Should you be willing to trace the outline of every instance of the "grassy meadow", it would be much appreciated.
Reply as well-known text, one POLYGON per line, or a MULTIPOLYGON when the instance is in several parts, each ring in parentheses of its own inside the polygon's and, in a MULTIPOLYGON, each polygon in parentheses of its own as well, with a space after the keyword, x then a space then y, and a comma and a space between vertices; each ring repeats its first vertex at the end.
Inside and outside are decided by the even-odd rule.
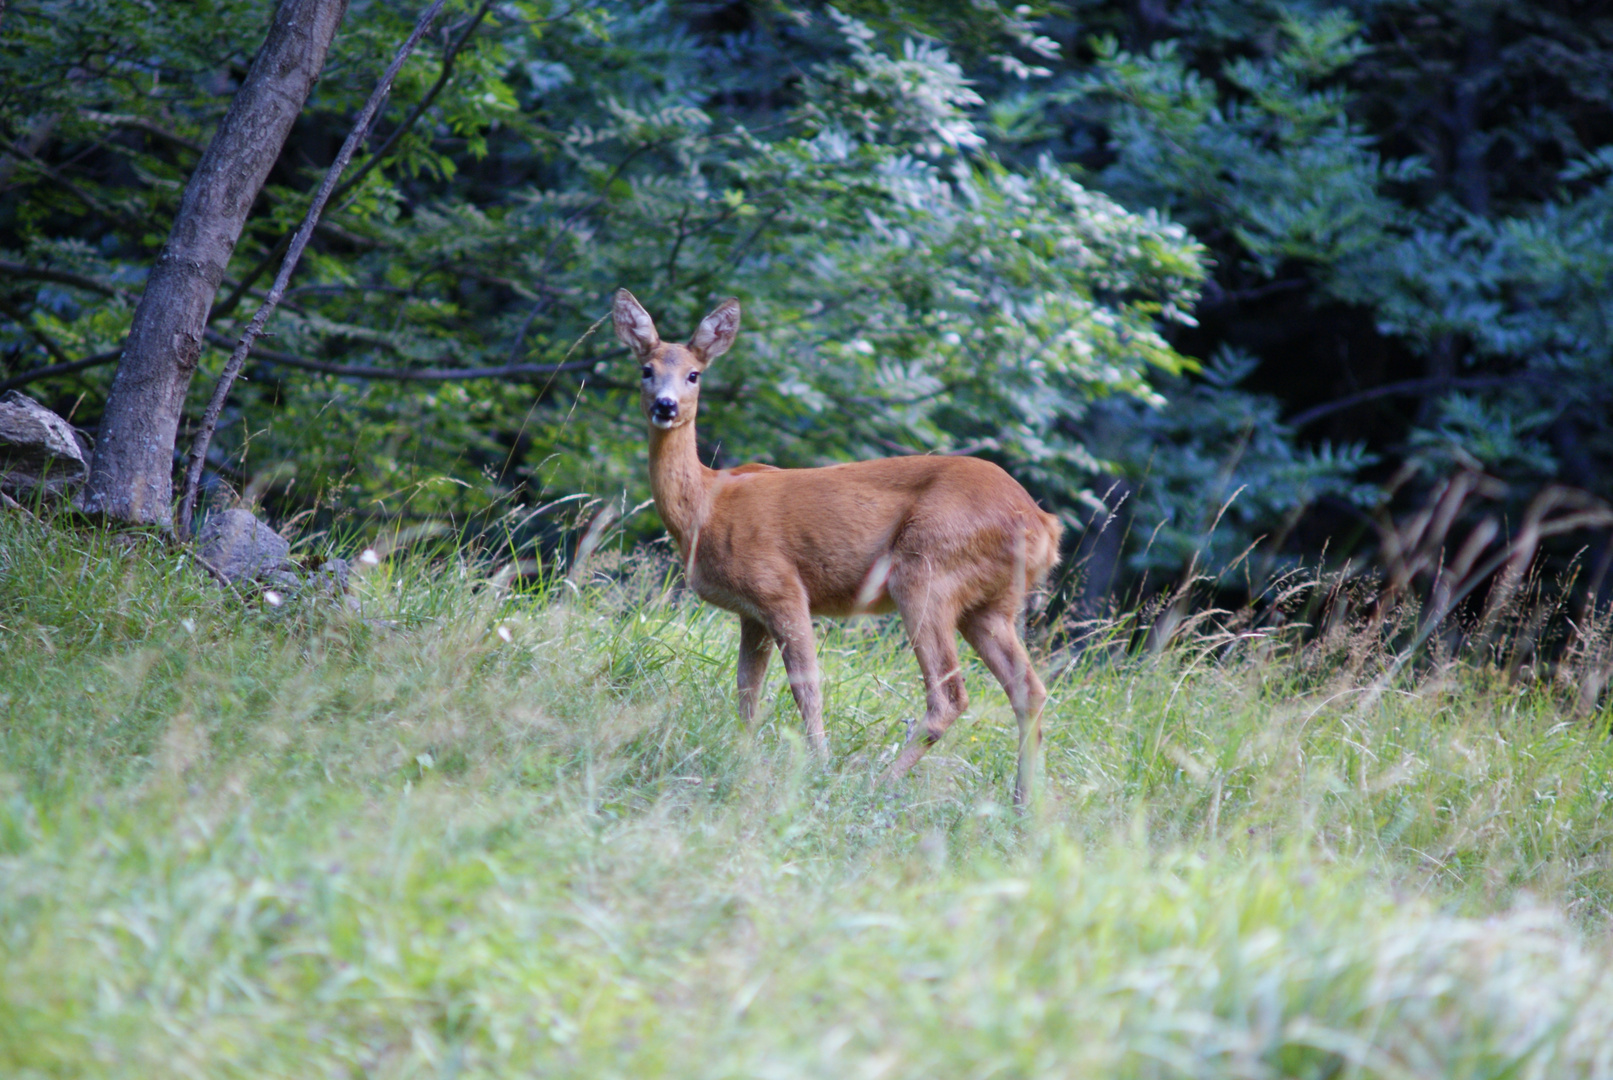
POLYGON ((822 652, 832 761, 812 760, 776 659, 762 726, 745 734, 732 706, 736 621, 682 596, 648 560, 583 584, 510 592, 472 560, 388 558, 355 581, 360 612, 305 596, 278 605, 219 589, 174 549, 0 516, 0 1077, 41 1077, 1473 1077, 1612 1077, 1613 758, 1606 718, 1570 719, 1561 692, 1458 666, 1375 684, 1382 663, 1358 642, 1298 649, 1255 639, 1191 637, 1158 657, 1040 655, 1050 688, 1042 799, 1028 816, 1007 807, 1015 749, 1013 714, 981 665, 965 658, 973 708, 905 783, 890 791, 873 782, 923 695, 900 629, 876 620, 825 628, 822 652))

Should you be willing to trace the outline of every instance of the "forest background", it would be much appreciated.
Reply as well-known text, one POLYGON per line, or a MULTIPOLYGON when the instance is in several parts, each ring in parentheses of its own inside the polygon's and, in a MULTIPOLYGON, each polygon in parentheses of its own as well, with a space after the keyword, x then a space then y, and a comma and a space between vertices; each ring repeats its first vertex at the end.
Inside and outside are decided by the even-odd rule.
MULTIPOLYGON (((498 532, 520 555, 545 556, 602 504, 616 508, 629 540, 658 536, 642 464, 642 425, 628 359, 599 321, 615 287, 630 286, 666 328, 689 328, 722 295, 743 301, 741 345, 713 371, 701 426, 707 460, 796 466, 904 452, 975 452, 995 459, 1086 533, 1080 599, 1094 608, 1208 571, 1220 592, 1255 598, 1294 563, 1380 559, 1394 519, 1464 487, 1452 510, 1482 551, 1503 551, 1555 483, 1613 497, 1613 373, 1607 280, 1613 249, 1613 8, 1599 3, 1262 2, 1002 4, 481 2, 453 4, 404 68, 384 113, 229 402, 204 475, 208 500, 261 502, 278 521, 498 532)), ((190 175, 263 39, 271 4, 14 3, 0 18, 0 387, 25 389, 93 433, 140 292, 190 175)), ((234 250, 184 416, 191 423, 359 107, 417 12, 353 0, 316 86, 234 250)), ((1608 535, 1565 530, 1551 565, 1597 594, 1610 591, 1608 535)))

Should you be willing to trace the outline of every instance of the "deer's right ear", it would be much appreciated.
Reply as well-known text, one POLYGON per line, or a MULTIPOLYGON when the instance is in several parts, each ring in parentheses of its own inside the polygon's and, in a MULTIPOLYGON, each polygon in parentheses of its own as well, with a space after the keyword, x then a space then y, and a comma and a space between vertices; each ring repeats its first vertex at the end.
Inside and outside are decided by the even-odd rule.
POLYGON ((614 330, 619 341, 641 359, 646 358, 661 342, 650 315, 628 290, 620 288, 615 295, 613 310, 614 330))

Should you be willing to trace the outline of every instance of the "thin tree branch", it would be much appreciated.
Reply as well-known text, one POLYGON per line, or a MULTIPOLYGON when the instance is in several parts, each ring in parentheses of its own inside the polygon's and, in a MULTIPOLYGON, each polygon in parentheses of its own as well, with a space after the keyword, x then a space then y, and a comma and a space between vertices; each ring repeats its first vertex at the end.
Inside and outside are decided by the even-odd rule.
MULTIPOLYGON (((598 363, 599 359, 581 360, 550 364, 517 364, 470 368, 383 368, 361 365, 346 365, 316 360, 254 345, 248 355, 252 360, 325 374, 376 381, 439 383, 483 379, 535 379, 562 373, 588 371, 598 363)), ((121 347, 69 362, 37 368, 0 381, 0 393, 49 378, 115 362, 122 354, 121 347)), ((234 344, 229 338, 209 329, 206 334, 209 344, 228 349, 234 344)))
POLYGON ((382 76, 329 169, 289 247, 270 292, 244 330, 219 379, 199 427, 190 452, 179 510, 178 536, 190 535, 195 503, 206 452, 229 392, 255 341, 279 301, 320 216, 337 185, 341 173, 368 132, 403 63, 440 12, 447 0, 432 0, 382 76))
MULTIPOLYGON (((335 189, 329 199, 339 202, 378 165, 404 135, 422 116, 449 81, 457 57, 496 0, 484 0, 460 36, 452 42, 444 54, 442 66, 438 79, 400 124, 390 133, 380 146, 348 180, 335 189)), ((210 320, 225 317, 240 303, 247 291, 290 246, 293 234, 288 233, 283 235, 275 247, 251 270, 222 302, 214 308, 210 320)))
POLYGON ((509 356, 510 362, 515 362, 521 354, 525 336, 536 319, 553 301, 554 294, 551 292, 539 297, 535 302, 521 323, 514 336, 510 350, 509 356))
POLYGON ((651 146, 647 144, 632 149, 615 167, 600 187, 601 193, 568 216, 548 245, 538 263, 539 283, 534 287, 538 291, 548 291, 551 295, 538 297, 518 329, 511 344, 510 359, 512 364, 520 354, 524 339, 533 322, 551 302, 556 291, 547 286, 546 280, 550 272, 550 263, 561 241, 580 218, 606 201, 611 187, 633 160, 651 146))
POLYGON ((33 324, 23 312, 4 299, 0 299, 0 313, 20 326, 59 364, 73 363, 55 341, 33 324))
POLYGON ((134 297, 126 291, 86 276, 70 272, 0 260, 0 275, 23 279, 43 280, 83 289, 103 295, 132 301, 134 297))
POLYGON ((989 437, 972 441, 955 448, 947 450, 917 448, 892 440, 881 437, 871 437, 870 441, 896 454, 906 456, 972 456, 984 450, 1001 450, 1000 443, 994 438, 989 437))
POLYGON ((187 150, 199 155, 205 152, 205 145, 165 128, 151 120, 137 115, 117 114, 88 110, 78 113, 81 117, 92 122, 108 126, 139 130, 160 140, 187 150))
POLYGON ((20 512, 37 522, 39 518, 32 511, 4 492, 0 490, 0 505, 9 510, 20 512))
POLYGON ((1300 290, 1310 286, 1311 282, 1304 279, 1279 279, 1262 285, 1240 290, 1226 289, 1212 279, 1207 279, 1201 304, 1208 309, 1258 301, 1273 295, 1300 290))
POLYGON ((332 364, 264 350, 253 350, 253 358, 315 372, 380 381, 421 382, 444 382, 480 379, 507 379, 534 378, 562 373, 589 370, 596 364, 596 360, 583 360, 552 364, 519 364, 480 368, 449 368, 441 369, 379 368, 332 364))
MULTIPOLYGON (((21 135, 21 146, 30 153, 34 153, 48 141, 49 137, 60 117, 53 113, 48 113, 35 118, 30 125, 29 130, 21 135)), ((17 168, 18 161, 0 160, 0 194, 11 188, 9 180, 17 168)))
POLYGON ((289 302, 289 297, 311 295, 338 295, 346 293, 371 293, 401 296, 412 298, 416 296, 415 291, 404 287, 380 285, 371 283, 353 283, 332 282, 328 283, 309 284, 288 289, 285 302, 289 302))
POLYGON ((25 148, 13 143, 5 143, 0 148, 24 164, 32 167, 80 201, 93 212, 115 220, 125 229, 137 232, 141 227, 141 223, 121 209, 101 201, 25 148))
POLYGON ((490 10, 496 0, 484 0, 460 34, 445 51, 438 79, 404 119, 395 128, 353 175, 335 190, 332 199, 337 202, 357 187, 391 151, 427 110, 450 80, 456 58, 490 10))
POLYGON ((1284 422, 1287 427, 1297 430, 1329 415, 1387 397, 1402 396, 1420 397, 1449 390, 1484 389, 1542 381, 1542 375, 1525 372, 1509 375, 1446 377, 1434 377, 1390 383, 1348 395, 1299 412, 1284 422))
POLYGON ((122 354, 123 350, 121 345, 116 349, 96 354, 74 361, 56 364, 31 370, 0 381, 0 393, 41 380, 115 362, 122 354))
MULTIPOLYGON (((382 381, 417 382, 445 382, 478 379, 513 379, 545 376, 566 372, 589 370, 599 361, 593 359, 551 364, 514 364, 476 368, 382 368, 326 362, 268 349, 253 345, 250 355, 255 359, 303 370, 340 376, 382 381)), ((206 332, 209 343, 229 347, 229 339, 211 330, 206 332)))

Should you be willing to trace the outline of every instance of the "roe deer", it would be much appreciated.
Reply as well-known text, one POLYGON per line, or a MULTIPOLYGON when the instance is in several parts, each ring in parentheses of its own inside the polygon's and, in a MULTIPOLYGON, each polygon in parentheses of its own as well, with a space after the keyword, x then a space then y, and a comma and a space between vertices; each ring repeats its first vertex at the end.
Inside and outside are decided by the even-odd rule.
POLYGON ((615 294, 613 315, 616 334, 641 363, 641 406, 649 425, 650 480, 656 508, 680 550, 689 584, 702 599, 740 615, 738 698, 747 725, 752 722, 773 645, 777 641, 812 746, 827 752, 812 617, 899 611, 922 672, 928 704, 885 778, 902 777, 968 707, 954 636, 960 630, 1005 689, 1018 721, 1020 746, 1014 798, 1021 806, 1029 799, 1046 692, 1016 631, 1026 596, 1057 562, 1061 524, 1000 468, 976 457, 908 456, 802 469, 781 469, 753 463, 719 471, 704 467, 697 456, 695 424, 701 373, 735 341, 741 312, 736 298, 724 301, 702 321, 687 345, 663 343, 649 314, 626 289, 615 294))

